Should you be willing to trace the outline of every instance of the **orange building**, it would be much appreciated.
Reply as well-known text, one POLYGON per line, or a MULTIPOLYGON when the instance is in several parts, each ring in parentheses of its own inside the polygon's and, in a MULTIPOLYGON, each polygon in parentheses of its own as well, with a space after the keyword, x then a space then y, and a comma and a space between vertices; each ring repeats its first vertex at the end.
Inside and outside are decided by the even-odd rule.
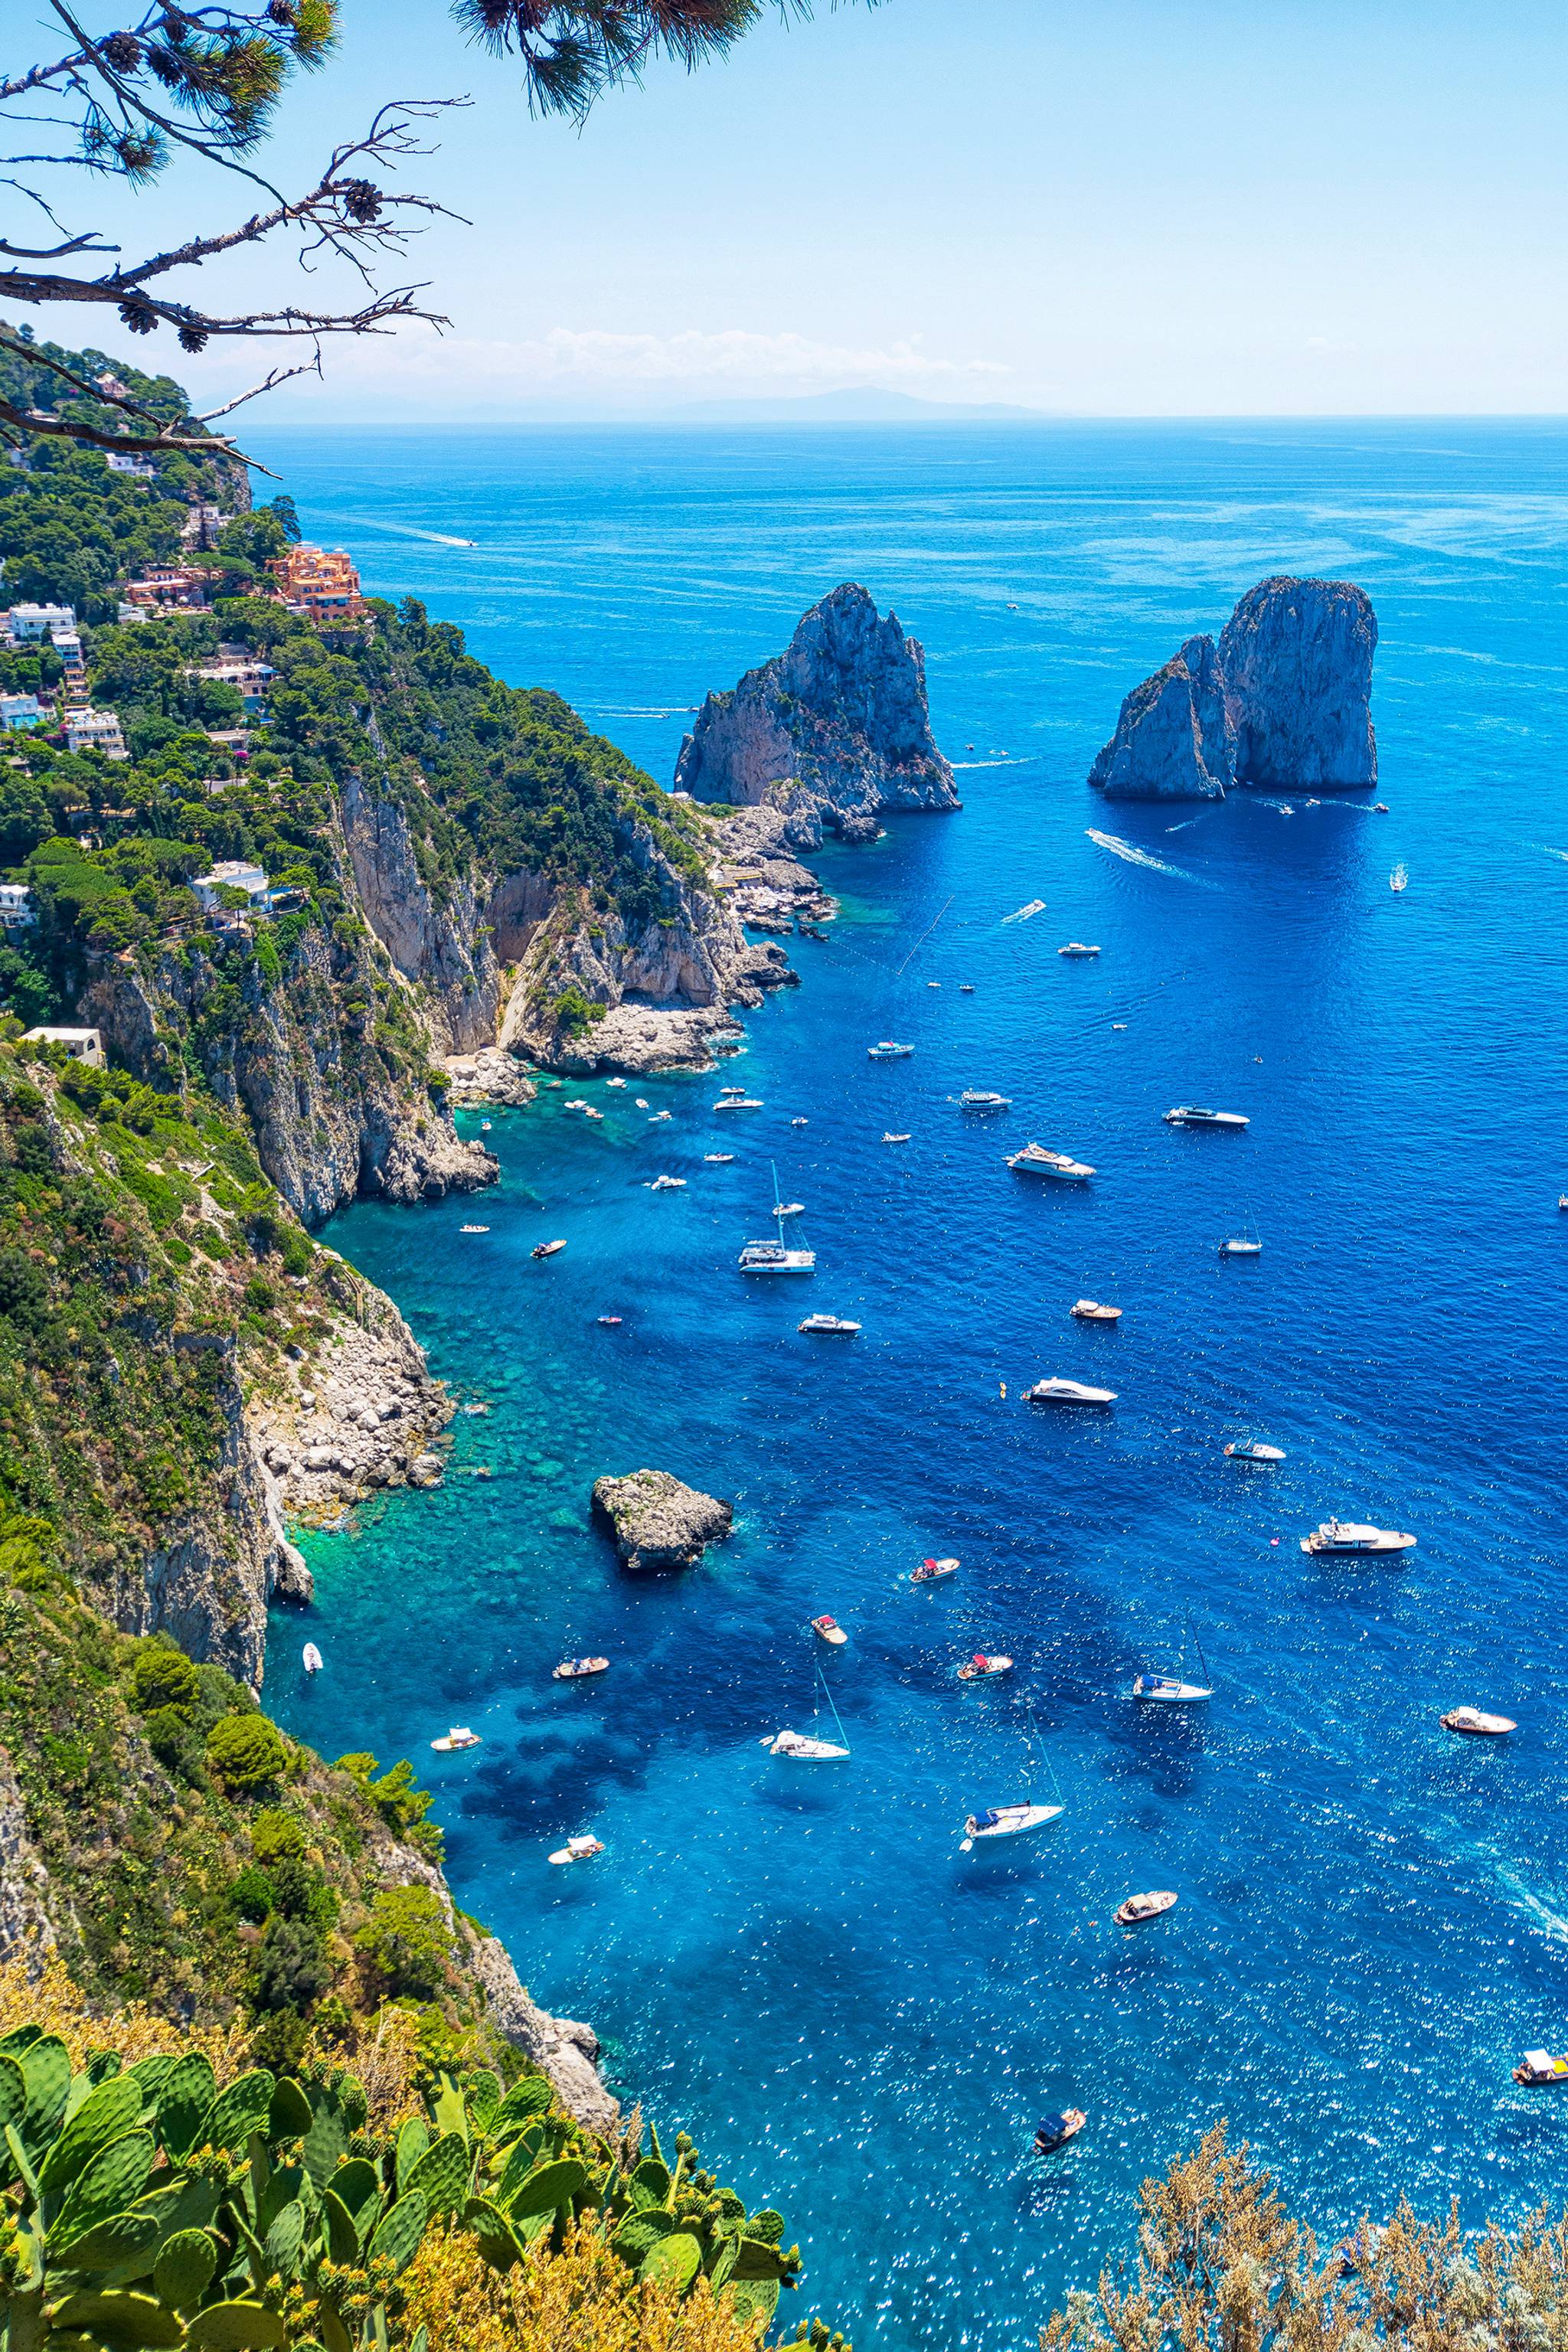
POLYGON ((329 551, 303 543, 290 547, 283 556, 270 560, 268 566, 289 607, 319 620, 352 617, 364 610, 358 572, 343 550, 329 551))

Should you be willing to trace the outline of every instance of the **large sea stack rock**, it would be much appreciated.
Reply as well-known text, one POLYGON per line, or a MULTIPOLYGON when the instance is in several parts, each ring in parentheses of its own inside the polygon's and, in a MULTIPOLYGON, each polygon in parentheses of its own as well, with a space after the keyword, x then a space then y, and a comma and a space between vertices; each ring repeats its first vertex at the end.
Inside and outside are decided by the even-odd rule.
POLYGON ((1375 741, 1369 705, 1378 625, 1368 597, 1352 583, 1278 576, 1265 581, 1240 600, 1220 637, 1219 655, 1227 709, 1236 731, 1236 781, 1273 788, 1362 789, 1376 783, 1375 741))
POLYGON ((592 1496, 594 1515, 609 1528, 624 1563, 632 1570, 674 1570, 695 1565, 708 1543, 729 1535, 733 1521, 732 1505, 687 1486, 669 1473, 644 1468, 622 1477, 603 1476, 595 1483, 592 1496))
POLYGON ((1188 640, 1170 662, 1131 691, 1123 701, 1116 732, 1097 757, 1088 780, 1112 798, 1149 800, 1222 796, 1232 777, 1233 732, 1228 722, 1213 638, 1203 635, 1188 640))
POLYGON ((1115 732, 1090 767, 1089 782, 1114 800, 1214 799, 1234 783, 1321 791, 1363 789, 1376 783, 1375 744, 1369 707, 1377 626, 1370 601, 1353 583, 1278 577, 1261 583, 1238 602, 1218 641, 1197 635, 1125 698, 1115 732))
POLYGON ((826 827, 850 841, 875 838, 878 814, 888 811, 952 810, 959 806, 952 768, 937 749, 930 729, 921 646, 904 635, 894 614, 881 619, 864 587, 845 583, 804 615, 784 654, 745 674, 732 692, 709 694, 678 761, 674 785, 700 801, 746 806, 770 801, 795 818, 794 846, 815 846, 826 827))

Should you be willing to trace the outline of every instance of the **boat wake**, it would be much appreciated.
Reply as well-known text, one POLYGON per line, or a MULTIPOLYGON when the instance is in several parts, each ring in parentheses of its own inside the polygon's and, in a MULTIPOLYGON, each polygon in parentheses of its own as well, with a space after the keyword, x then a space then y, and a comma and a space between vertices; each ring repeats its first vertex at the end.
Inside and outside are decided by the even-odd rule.
POLYGON ((952 761, 949 764, 956 771, 1000 768, 1032 763, 1039 759, 1039 754, 1005 755, 985 760, 952 761))
POLYGON ((1127 862, 1206 887, 1217 887, 1153 856, 1117 836, 1094 828, 1087 828, 1087 836, 1099 846, 1127 862))
POLYGON ((1538 845, 1545 854, 1560 860, 1568 864, 1568 850, 1555 847, 1549 845, 1538 845))
POLYGON ((1045 909, 1046 901, 1035 898, 1000 919, 1004 925, 1029 919, 1045 909))

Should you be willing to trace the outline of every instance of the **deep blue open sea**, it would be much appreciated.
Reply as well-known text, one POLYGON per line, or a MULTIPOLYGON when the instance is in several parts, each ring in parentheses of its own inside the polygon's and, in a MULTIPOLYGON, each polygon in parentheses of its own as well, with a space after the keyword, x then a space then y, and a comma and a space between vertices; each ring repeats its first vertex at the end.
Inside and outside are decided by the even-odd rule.
POLYGON ((494 1122, 504 1181, 485 1202, 342 1213, 327 1238, 391 1291, 466 1402, 444 1491, 385 1498, 348 1534, 310 1539, 325 1674, 302 1688, 298 1618, 279 1621, 267 1696, 285 1725, 326 1749, 412 1755, 436 1788, 458 1899, 504 1936, 538 1998, 605 2035, 616 2084, 790 2223, 808 2260, 803 2297, 880 2352, 939 2344, 1021 2352, 1062 2291, 1131 2245, 1136 2184, 1226 2116, 1323 2234, 1396 2199, 1511 2217, 1563 2191, 1568 2111, 1510 2080, 1522 2047, 1568 2042, 1568 1641, 1564 1640, 1563 1315, 1568 1167, 1568 425, 1436 423, 795 431, 273 434, 268 446, 313 537, 352 547, 374 591, 421 595, 512 683, 552 686, 665 782, 691 705, 783 645, 800 610, 855 577, 925 643, 934 730, 961 772, 962 814, 891 822, 881 844, 819 860, 844 912, 826 943, 793 942, 804 984, 752 1016, 740 1075, 766 1105, 725 1125, 710 1077, 579 1088, 608 1114, 590 1127, 552 1094, 494 1122), (1376 604, 1381 798, 1106 810, 1082 781, 1129 686, 1275 570, 1351 576, 1376 604), (736 1501, 736 1536, 683 1579, 631 1580, 586 1523, 591 1480, 651 1463, 736 1501), (816 1776, 769 1762, 758 1737, 810 1721, 815 1659, 805 1621, 826 1609, 852 1636, 826 1667, 854 1757, 816 1776), (957 1851, 965 1811, 1057 1786, 1067 1813, 1027 1849, 982 1862, 957 1851), (766 1227, 773 1166, 819 1263, 812 1284, 745 1283, 735 1254, 766 1227), (1317 1565, 1297 1538, 1331 1512, 1417 1532, 1407 1566, 1317 1565), (1216 1685, 1211 1706, 1155 1719, 1122 1696, 1139 1666, 1198 1662, 1216 1685), (1026 1185, 1002 1161, 1030 1137, 1096 1165, 1084 1192, 1026 1185), (1040 1413, 1018 1391, 1054 1372, 1115 1388, 1113 1412, 1040 1413), (1519 1718, 1508 1743, 1456 1741, 1436 1717, 1468 1701, 1519 1718), (1043 2165, 1029 2151, 1037 2116, 1071 2102, 1089 2111, 1083 2137, 1043 2165), (1184 1099, 1247 1112, 1244 1136, 1176 1131, 1159 1114, 1184 1099), (1109 1920, 1127 1892, 1166 1885, 1180 1907, 1131 1936, 1109 1920), (963 1690, 952 1667, 976 1646, 1015 1654, 1010 1681, 963 1690), (1247 1431, 1289 1449, 1277 1473, 1238 1470, 1220 1448, 1247 1431), (1005 1122, 963 1122, 952 1099, 967 1084, 1013 1095, 1005 1122), (591 1868, 551 1870, 549 1849, 591 1827, 608 1849, 591 1868), (861 1318, 852 1344, 798 1338, 808 1306, 861 1318), (614 1662, 595 1684, 553 1685, 555 1660, 594 1650, 614 1662), (426 1742, 457 1719, 484 1734, 473 1755, 436 1759, 426 1742), (911 1589, 909 1570, 928 1552, 962 1557, 950 1585, 911 1589), (1081 1294, 1124 1307, 1115 1330, 1068 1319, 1081 1294), (1265 1244, 1250 1264, 1215 1252, 1245 1219, 1265 1244), (917 1052, 887 1066, 864 1049, 890 1034, 917 1052))

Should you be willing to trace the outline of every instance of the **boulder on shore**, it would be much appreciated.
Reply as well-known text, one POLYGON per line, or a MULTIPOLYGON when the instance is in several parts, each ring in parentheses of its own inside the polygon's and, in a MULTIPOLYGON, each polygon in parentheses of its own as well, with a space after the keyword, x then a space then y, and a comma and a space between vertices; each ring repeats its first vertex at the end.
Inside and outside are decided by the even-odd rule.
POLYGON ((608 1526, 625 1565, 632 1570, 655 1570, 684 1568, 696 1564, 707 1544, 729 1535, 734 1517, 731 1505, 689 1486, 668 1472, 643 1468, 622 1477, 604 1476, 595 1481, 592 1493, 594 1517, 608 1526))
POLYGON ((1378 628, 1370 601, 1353 583, 1277 576, 1261 583, 1241 598, 1217 640, 1199 635, 1125 698, 1115 733, 1095 759, 1088 781, 1113 800, 1220 798, 1233 783, 1321 791, 1365 789, 1376 783, 1377 763, 1369 698, 1378 628))
POLYGON ((879 813, 900 810, 952 810, 959 806, 951 766, 937 748, 930 728, 921 647, 890 613, 883 619, 864 586, 842 583, 803 616, 784 653, 746 674, 732 691, 709 694, 679 756, 674 785, 697 800, 742 807, 768 803, 788 814, 795 847, 816 846, 826 827, 848 842, 875 839, 879 813))

